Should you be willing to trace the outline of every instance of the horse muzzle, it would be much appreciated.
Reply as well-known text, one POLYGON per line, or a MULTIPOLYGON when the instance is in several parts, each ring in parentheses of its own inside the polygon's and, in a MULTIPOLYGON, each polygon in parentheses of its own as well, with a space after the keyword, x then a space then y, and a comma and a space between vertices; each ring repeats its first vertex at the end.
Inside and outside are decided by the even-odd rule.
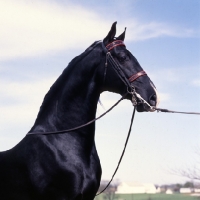
POLYGON ((154 91, 152 95, 150 95, 149 99, 147 101, 142 97, 141 96, 141 95, 134 91, 134 93, 132 93, 132 102, 135 107, 136 105, 136 110, 139 112, 153 112, 157 109, 154 108, 156 108, 160 101, 158 93, 153 84, 151 84, 152 87, 154 91))

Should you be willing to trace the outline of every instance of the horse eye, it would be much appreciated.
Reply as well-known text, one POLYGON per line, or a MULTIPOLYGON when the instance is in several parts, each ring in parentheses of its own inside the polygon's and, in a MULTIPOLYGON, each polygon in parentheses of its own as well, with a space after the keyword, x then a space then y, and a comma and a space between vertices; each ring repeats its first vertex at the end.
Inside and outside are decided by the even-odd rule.
POLYGON ((127 58, 125 54, 124 56, 119 57, 119 61, 122 62, 124 62, 126 59, 127 58))

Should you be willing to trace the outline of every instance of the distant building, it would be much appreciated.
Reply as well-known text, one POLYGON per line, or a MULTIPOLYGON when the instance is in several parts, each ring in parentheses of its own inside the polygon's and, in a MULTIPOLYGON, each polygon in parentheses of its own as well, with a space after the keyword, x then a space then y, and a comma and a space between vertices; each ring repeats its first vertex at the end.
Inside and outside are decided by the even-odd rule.
POLYGON ((180 193, 184 194, 188 194, 192 193, 192 189, 190 188, 180 188, 180 193))
POLYGON ((167 189, 166 192, 166 194, 173 194, 173 191, 171 189, 167 189))
POLYGON ((196 193, 200 193, 200 188, 194 188, 194 192, 196 193))
POLYGON ((132 183, 128 183, 122 182, 117 188, 117 189, 116 193, 121 194, 140 194, 149 193, 153 194, 157 193, 157 190, 154 184, 148 183, 150 184, 143 184, 136 182, 132 183))
POLYGON ((154 194, 159 192, 159 189, 156 188, 154 184, 150 183, 146 183, 148 184, 144 184, 145 189, 145 193, 150 194, 154 194))
POLYGON ((161 193, 162 189, 161 191, 161 187, 157 187, 156 189, 156 193, 161 193))

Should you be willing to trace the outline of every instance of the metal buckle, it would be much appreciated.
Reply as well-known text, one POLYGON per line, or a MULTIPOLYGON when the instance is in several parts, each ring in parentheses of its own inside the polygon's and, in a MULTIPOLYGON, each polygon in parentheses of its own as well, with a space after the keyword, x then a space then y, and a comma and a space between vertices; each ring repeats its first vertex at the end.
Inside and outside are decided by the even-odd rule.
POLYGON ((137 104, 137 100, 134 94, 132 96, 132 101, 131 99, 133 106, 136 106, 137 104))
POLYGON ((137 101, 136 93, 135 88, 134 86, 131 86, 131 90, 130 92, 128 86, 127 88, 127 92, 132 95, 131 101, 132 101, 133 106, 136 106, 138 104, 137 101))

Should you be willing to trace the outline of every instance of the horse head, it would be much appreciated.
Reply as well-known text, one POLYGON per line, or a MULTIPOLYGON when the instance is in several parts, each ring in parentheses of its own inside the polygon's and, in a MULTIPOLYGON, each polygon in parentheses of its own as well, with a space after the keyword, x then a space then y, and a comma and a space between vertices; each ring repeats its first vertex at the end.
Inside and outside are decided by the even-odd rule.
POLYGON ((128 92, 129 94, 126 98, 131 100, 136 107, 137 111, 141 112, 146 111, 154 111, 153 107, 156 107, 159 102, 159 100, 155 86, 146 73, 142 68, 136 58, 132 55, 130 51, 126 49, 124 42, 126 30, 120 35, 117 37, 115 37, 116 31, 116 21, 112 26, 109 32, 103 41, 102 46, 106 55, 105 67, 104 74, 104 80, 105 90, 114 92, 122 95, 128 92))

